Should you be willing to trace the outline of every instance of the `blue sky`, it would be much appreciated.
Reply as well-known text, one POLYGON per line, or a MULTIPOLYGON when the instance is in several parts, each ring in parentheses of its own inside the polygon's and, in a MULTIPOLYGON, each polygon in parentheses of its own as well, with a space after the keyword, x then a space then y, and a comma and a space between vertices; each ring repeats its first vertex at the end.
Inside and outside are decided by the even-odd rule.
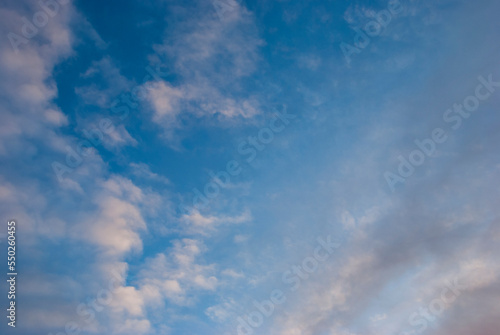
MULTIPOLYGON (((500 290, 498 184, 500 175, 499 128, 500 79, 498 1, 291 1, 198 0, 180 1, 122 1, 6 0, 0 6, 0 205, 3 221, 17 220, 17 330, 2 321, 0 328, 8 334, 134 334, 157 335, 193 334, 362 335, 411 334, 498 335, 500 290)), ((5 225, 0 242, 5 249, 7 241, 5 225)), ((5 282, 0 284, 1 292, 9 292, 5 282)), ((2 293, 2 307, 10 302, 2 293)))

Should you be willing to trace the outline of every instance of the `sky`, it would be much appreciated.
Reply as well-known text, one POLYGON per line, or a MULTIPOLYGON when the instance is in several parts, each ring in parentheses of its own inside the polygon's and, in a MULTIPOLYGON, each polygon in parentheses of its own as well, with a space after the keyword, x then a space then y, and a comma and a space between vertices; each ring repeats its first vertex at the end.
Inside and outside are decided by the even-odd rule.
POLYGON ((500 324, 500 213, 499 208, 500 144, 500 58, 498 1, 417 0, 302 0, 108 0, 2 0, 0 8, 0 190, 2 277, 9 279, 7 263, 9 241, 15 236, 15 297, 9 297, 11 283, 1 280, 2 334, 267 335, 497 335, 500 324), (15 301, 15 318, 8 309, 15 301))

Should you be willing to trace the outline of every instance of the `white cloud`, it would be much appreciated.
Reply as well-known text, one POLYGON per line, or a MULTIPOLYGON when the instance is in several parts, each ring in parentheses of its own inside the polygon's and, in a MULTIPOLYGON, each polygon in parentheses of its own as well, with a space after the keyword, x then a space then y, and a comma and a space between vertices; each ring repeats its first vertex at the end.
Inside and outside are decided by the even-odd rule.
POLYGON ((148 303, 157 304, 165 299, 175 304, 182 305, 188 305, 192 303, 195 298, 194 293, 198 291, 212 291, 216 289, 218 284, 218 280, 215 275, 215 269, 214 265, 205 265, 197 263, 197 260, 201 255, 204 249, 203 244, 199 241, 191 239, 175 240, 173 248, 167 252, 158 254, 153 258, 148 260, 145 266, 140 272, 140 290, 148 303))
POLYGON ((155 113, 153 120, 158 123, 162 122, 165 120, 172 123, 176 116, 180 112, 179 103, 184 94, 182 89, 175 88, 165 82, 156 82, 148 86, 148 97, 153 107, 155 113))
POLYGON ((241 79, 253 73, 259 60, 258 49, 264 43, 258 38, 253 16, 246 8, 235 2, 235 6, 221 21, 214 13, 211 3, 199 3, 199 8, 194 9, 199 15, 181 23, 177 22, 166 30, 164 44, 154 46, 156 53, 150 57, 152 61, 169 64, 173 61, 174 71, 183 79, 174 85, 166 82, 146 83, 142 85, 148 89, 148 102, 152 110, 152 120, 163 128, 165 138, 175 146, 175 133, 181 126, 180 119, 191 116, 202 118, 210 123, 213 117, 217 118, 217 123, 247 122, 260 113, 258 100, 253 97, 242 97, 240 93, 234 91, 241 79))
POLYGON ((151 324, 150 324, 149 320, 143 319, 128 319, 123 323, 117 326, 117 327, 113 332, 113 334, 145 334, 149 332, 151 328, 151 324))
POLYGON ((222 275, 228 276, 232 278, 243 278, 245 277, 243 273, 238 272, 232 269, 226 269, 221 272, 222 275))
POLYGON ((129 165, 131 169, 133 175, 137 177, 156 182, 159 182, 165 185, 167 185, 171 184, 171 183, 168 178, 165 177, 151 171, 150 167, 147 164, 143 163, 130 163, 129 165))
MULTIPOLYGON (((53 130, 67 124, 67 119, 53 102, 58 92, 52 75, 52 71, 55 65, 72 54, 73 50, 73 37, 68 26, 69 22, 74 14, 71 5, 60 7, 60 13, 51 19, 50 24, 39 29, 38 35, 19 47, 19 52, 15 51, 6 37, 0 40, 0 94, 2 122, 0 126, 0 154, 14 153, 19 142, 24 143, 29 138, 33 138, 44 143, 50 147, 52 143, 57 143, 53 130)), ((25 10, 29 12, 33 8, 23 8, 17 4, 12 9, 0 8, 0 26, 3 31, 19 33, 23 23, 22 16, 26 15, 25 10)))
POLYGON ((220 216, 202 215, 197 209, 193 209, 189 214, 184 214, 181 219, 188 227, 187 232, 192 233, 206 235, 216 231, 217 227, 223 224, 238 224, 246 222, 251 220, 252 218, 250 211, 248 210, 243 211, 240 215, 232 216, 226 216, 222 215, 220 216))
POLYGON ((120 177, 114 177, 102 183, 102 190, 94 196, 94 202, 97 206, 98 210, 96 214, 84 222, 79 228, 88 241, 101 247, 104 254, 110 257, 120 257, 125 255, 131 251, 142 251, 142 241, 138 232, 146 230, 146 224, 141 214, 140 203, 146 199, 142 191, 128 180, 120 177))
POLYGON ((205 314, 213 320, 217 322, 222 323, 228 321, 232 318, 236 318, 235 312, 233 311, 237 310, 236 302, 232 299, 228 299, 220 304, 208 307, 205 311, 205 314))
POLYGON ((138 142, 134 139, 126 129, 123 124, 119 124, 121 125, 116 126, 113 130, 103 137, 104 141, 104 145, 108 148, 116 148, 121 147, 127 145, 137 146, 138 142))
POLYGON ((142 294, 134 287, 129 286, 123 287, 123 286, 115 289, 112 293, 113 299, 111 305, 111 307, 115 309, 115 311, 120 312, 127 311, 128 315, 136 317, 139 316, 143 316, 144 312, 144 302, 142 294))
POLYGON ((134 84, 121 74, 120 70, 114 62, 109 56, 107 56, 98 61, 94 61, 91 65, 81 76, 82 78, 91 80, 91 83, 85 86, 82 86, 75 88, 75 92, 81 97, 86 105, 95 105, 104 108, 110 108, 112 100, 117 98, 117 96, 128 91, 132 86, 134 84), (95 83, 99 82, 99 86, 95 83), (95 79, 99 78, 99 81, 95 79))

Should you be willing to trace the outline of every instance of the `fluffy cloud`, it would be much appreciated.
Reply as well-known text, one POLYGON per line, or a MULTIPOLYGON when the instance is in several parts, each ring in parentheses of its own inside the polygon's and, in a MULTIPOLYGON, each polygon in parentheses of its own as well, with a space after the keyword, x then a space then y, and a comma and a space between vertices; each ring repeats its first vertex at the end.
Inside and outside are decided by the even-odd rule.
POLYGON ((175 241, 172 249, 167 252, 158 254, 153 258, 147 261, 147 266, 140 272, 140 289, 147 301, 159 303, 161 300, 166 299, 176 304, 184 305, 193 303, 193 293, 200 290, 205 290, 212 291, 216 289, 218 282, 214 265, 208 265, 198 264, 197 260, 201 255, 204 249, 203 244, 199 241, 191 239, 184 239, 179 241, 175 241))
MULTIPOLYGON (((190 10, 199 14, 184 22, 177 22, 166 30, 164 43, 155 46, 156 54, 149 56, 152 61, 168 64, 173 63, 172 71, 182 79, 173 85, 166 82, 146 83, 142 85, 148 89, 147 102, 152 110, 152 120, 163 128, 165 137, 171 142, 175 142, 174 133, 179 129, 181 120, 186 120, 193 116, 209 121, 213 117, 223 124, 241 121, 252 122, 252 118, 260 113, 258 99, 252 96, 245 96, 233 89, 242 84, 242 80, 254 72, 259 60, 259 48, 263 43, 257 36, 252 14, 240 4, 235 1, 233 7, 220 18, 216 15, 211 3, 199 3, 190 10)), ((175 11, 183 10, 175 7, 175 11)))

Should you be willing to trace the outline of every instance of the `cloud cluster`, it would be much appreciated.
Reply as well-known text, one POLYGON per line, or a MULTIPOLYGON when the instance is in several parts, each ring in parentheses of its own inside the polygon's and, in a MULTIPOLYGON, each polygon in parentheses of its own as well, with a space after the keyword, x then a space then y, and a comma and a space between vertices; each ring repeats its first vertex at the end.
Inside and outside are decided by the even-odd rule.
POLYGON ((175 131, 181 127, 181 120, 188 120, 194 116, 209 123, 214 116, 218 122, 226 123, 241 122, 252 122, 252 118, 260 113, 260 102, 255 96, 245 96, 242 90, 245 78, 256 71, 259 60, 259 48, 264 44, 257 34, 257 30, 251 13, 242 5, 234 2, 234 8, 220 19, 211 4, 199 2, 192 6, 184 9, 172 4, 173 13, 165 18, 174 23, 166 29, 163 43, 154 46, 155 53, 149 57, 154 63, 169 64, 170 71, 179 78, 172 84, 164 81, 155 83, 148 92, 147 101, 152 111, 152 121, 164 129, 164 136, 175 146, 175 131), (171 15, 186 15, 189 9, 191 17, 182 22, 176 22, 171 15))

